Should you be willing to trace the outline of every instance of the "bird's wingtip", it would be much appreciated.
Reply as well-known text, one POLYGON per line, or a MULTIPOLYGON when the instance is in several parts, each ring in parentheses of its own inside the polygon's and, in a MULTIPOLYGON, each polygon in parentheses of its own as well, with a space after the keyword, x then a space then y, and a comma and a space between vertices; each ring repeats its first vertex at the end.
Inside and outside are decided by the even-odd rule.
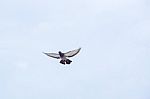
POLYGON ((79 50, 81 50, 81 47, 79 47, 79 50))
POLYGON ((45 54, 47 53, 43 52, 41 53, 45 54))

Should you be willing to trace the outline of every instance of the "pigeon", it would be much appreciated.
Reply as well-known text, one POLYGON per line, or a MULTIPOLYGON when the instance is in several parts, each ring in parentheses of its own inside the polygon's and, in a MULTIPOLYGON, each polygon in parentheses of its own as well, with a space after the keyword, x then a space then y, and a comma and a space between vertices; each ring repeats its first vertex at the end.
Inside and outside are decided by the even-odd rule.
POLYGON ((63 53, 60 51, 57 53, 44 53, 43 51, 44 54, 50 57, 58 59, 62 59, 60 61, 60 63, 65 65, 66 64, 70 64, 72 61, 67 58, 69 58, 74 56, 79 53, 79 51, 82 49, 80 48, 74 50, 70 51, 69 51, 65 53, 63 53))

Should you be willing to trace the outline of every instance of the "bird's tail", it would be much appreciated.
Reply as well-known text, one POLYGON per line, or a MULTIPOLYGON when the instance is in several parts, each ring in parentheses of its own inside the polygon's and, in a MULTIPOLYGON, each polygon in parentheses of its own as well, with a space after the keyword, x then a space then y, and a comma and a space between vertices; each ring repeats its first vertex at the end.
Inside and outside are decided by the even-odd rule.
POLYGON ((66 64, 70 64, 72 61, 68 59, 66 60, 66 64))
POLYGON ((65 65, 65 60, 61 60, 60 63, 65 65))

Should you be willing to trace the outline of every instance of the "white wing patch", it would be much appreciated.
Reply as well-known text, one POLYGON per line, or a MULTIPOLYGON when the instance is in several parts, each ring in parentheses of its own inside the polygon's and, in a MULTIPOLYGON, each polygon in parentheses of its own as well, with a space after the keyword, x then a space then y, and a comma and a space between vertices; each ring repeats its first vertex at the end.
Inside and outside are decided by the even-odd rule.
POLYGON ((82 49, 80 48, 75 50, 74 50, 64 53, 66 57, 72 57, 79 53, 79 51, 82 49))
POLYGON ((43 53, 50 57, 60 59, 60 55, 56 53, 43 53))

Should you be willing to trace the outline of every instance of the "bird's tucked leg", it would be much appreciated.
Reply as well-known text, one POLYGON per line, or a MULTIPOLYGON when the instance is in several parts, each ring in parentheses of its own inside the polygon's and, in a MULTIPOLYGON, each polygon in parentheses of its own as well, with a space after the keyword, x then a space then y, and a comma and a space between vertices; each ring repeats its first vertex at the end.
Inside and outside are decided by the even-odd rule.
POLYGON ((65 60, 61 60, 60 63, 65 65, 65 60))
POLYGON ((68 59, 66 60, 66 64, 70 64, 72 61, 68 59))

